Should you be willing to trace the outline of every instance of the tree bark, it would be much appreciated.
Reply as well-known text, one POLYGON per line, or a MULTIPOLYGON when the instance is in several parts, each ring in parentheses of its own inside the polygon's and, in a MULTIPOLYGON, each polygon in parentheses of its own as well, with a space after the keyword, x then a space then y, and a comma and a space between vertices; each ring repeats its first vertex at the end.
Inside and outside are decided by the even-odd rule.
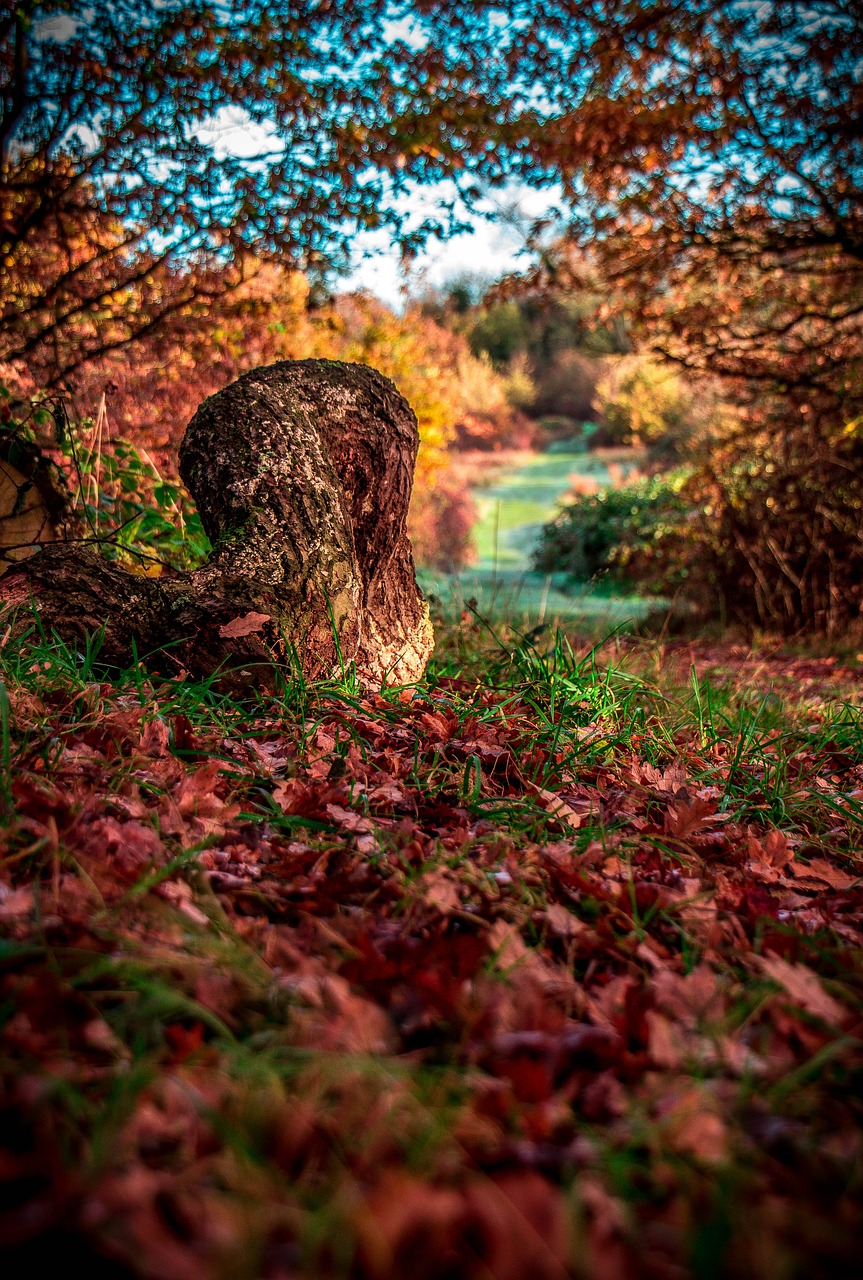
MULTIPOLYGON (((180 451, 180 472, 193 496, 213 548, 209 563, 192 572, 150 579, 117 568, 88 546, 59 542, 45 547, 0 579, 0 592, 9 606, 33 605, 46 629, 75 640, 104 628, 101 656, 120 665, 155 653, 195 674, 228 673, 245 680, 266 678, 273 665, 297 666, 307 678, 331 677, 354 666, 364 687, 413 682, 422 675, 434 641, 427 606, 417 586, 406 524, 418 441, 417 423, 411 408, 389 380, 368 367, 324 360, 288 361, 253 370, 202 404, 188 427, 180 451)), ((18 633, 34 620, 19 606, 13 626, 18 633)))

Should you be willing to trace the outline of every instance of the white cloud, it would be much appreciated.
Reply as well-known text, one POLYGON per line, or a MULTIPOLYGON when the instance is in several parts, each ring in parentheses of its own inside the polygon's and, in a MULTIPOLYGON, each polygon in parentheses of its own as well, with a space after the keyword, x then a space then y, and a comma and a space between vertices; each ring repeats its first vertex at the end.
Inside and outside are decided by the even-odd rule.
POLYGON ((223 106, 196 128, 195 133, 200 142, 213 147, 215 158, 220 161, 228 156, 239 159, 254 159, 260 156, 270 156, 281 154, 285 147, 284 140, 279 136, 274 123, 254 121, 244 108, 236 104, 223 106))
POLYGON ((65 14, 55 14, 37 21, 34 26, 37 39, 50 40, 57 43, 64 43, 75 35, 84 18, 65 14))
MULTIPOLYGON (((552 214, 560 194, 557 188, 541 190, 512 186, 486 198, 481 207, 483 212, 467 216, 473 230, 442 240, 434 237, 412 263, 407 276, 402 266, 398 247, 392 244, 386 232, 364 233, 357 238, 353 255, 353 269, 339 284, 341 291, 365 289, 392 307, 401 308, 407 294, 415 294, 425 287, 438 287, 463 274, 479 275, 495 279, 510 271, 525 269, 533 259, 525 250, 526 233, 532 220, 552 214)), ((416 221, 432 212, 443 191, 439 188, 429 188, 411 195, 416 221)))

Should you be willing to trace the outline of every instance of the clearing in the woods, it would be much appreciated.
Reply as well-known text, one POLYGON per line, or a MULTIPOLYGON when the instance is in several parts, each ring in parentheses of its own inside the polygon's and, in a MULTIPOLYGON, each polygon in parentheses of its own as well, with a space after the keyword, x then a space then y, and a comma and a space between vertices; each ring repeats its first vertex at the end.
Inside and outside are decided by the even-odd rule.
POLYGON ((627 628, 669 602, 652 600, 612 588, 601 582, 572 583, 565 574, 538 573, 532 569, 532 555, 544 525, 555 517, 575 481, 606 488, 613 481, 609 463, 623 477, 636 467, 642 456, 633 448, 592 453, 563 441, 545 452, 514 451, 502 461, 493 454, 473 455, 468 468, 478 519, 471 532, 477 558, 473 565, 450 575, 424 570, 420 579, 445 619, 452 619, 468 608, 487 621, 514 624, 524 633, 537 626, 571 625, 598 637, 617 627, 627 628))
POLYGON ((863 726, 858 662, 614 638, 597 650, 562 637, 534 648, 501 634, 497 643, 469 617, 440 635, 436 660, 420 686, 366 698, 354 686, 283 679, 275 692, 231 700, 210 683, 154 677, 137 668, 110 680, 98 666, 98 643, 78 654, 45 637, 2 652, 0 802, 4 813, 0 894, 2 1240, 10 1265, 33 1266, 62 1249, 66 1267, 85 1260, 93 1276, 172 1277, 549 1278, 851 1276, 858 1262, 863 1048, 861 1012, 863 726))

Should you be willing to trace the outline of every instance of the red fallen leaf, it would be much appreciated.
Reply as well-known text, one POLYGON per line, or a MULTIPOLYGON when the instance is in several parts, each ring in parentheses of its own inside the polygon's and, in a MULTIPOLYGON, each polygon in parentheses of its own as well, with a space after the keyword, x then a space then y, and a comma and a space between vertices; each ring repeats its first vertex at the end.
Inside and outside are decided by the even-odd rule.
POLYGON ((420 721, 428 732, 429 741, 447 742, 452 739, 458 727, 458 718, 451 712, 432 711, 434 712, 424 712, 420 717, 420 721))
POLYGON ((176 791, 174 798, 179 812, 184 819, 192 818, 205 825, 212 826, 212 820, 228 821, 239 812, 239 805, 229 805, 218 796, 215 789, 219 778, 220 766, 218 762, 212 761, 184 777, 176 791))
POLYGON ((559 904, 551 903, 542 914, 542 915, 552 933, 561 938, 569 940, 586 932, 588 926, 571 911, 559 904))
POLYGON ((240 638, 261 631, 266 623, 271 620, 271 616, 258 613, 253 610, 246 614, 233 619, 219 628, 219 635, 224 638, 240 638))
POLYGON ((7 925, 15 921, 28 918, 34 913, 36 901, 32 885, 26 884, 15 890, 8 890, 7 886, 3 885, 3 893, 0 897, 0 923, 7 925))
POLYGON ((555 792, 539 787, 529 782, 526 787, 554 817, 564 826, 576 831, 585 821, 589 816, 588 812, 580 814, 558 796, 555 792))
POLYGON ((386 781, 373 788, 369 795, 369 802, 377 805, 391 807, 398 807, 405 808, 411 805, 411 801, 404 790, 394 782, 386 781))
POLYGON ((709 824, 710 820, 716 813, 716 803, 696 797, 690 803, 680 802, 668 810, 665 816, 665 829, 667 833, 681 840, 699 831, 709 824))
POLYGON ((749 856, 747 870, 765 883, 774 883, 781 880, 780 872, 793 857, 793 852, 784 833, 772 829, 760 840, 750 831, 747 840, 747 849, 749 856))
POLYGON ((200 927, 207 927, 210 922, 208 917, 195 905, 191 888, 185 881, 164 881, 154 890, 158 896, 171 903, 183 914, 200 927))
POLYGON ((191 1026, 187 1027, 180 1023, 170 1024, 164 1028, 164 1037, 171 1051, 172 1062, 176 1064, 181 1063, 200 1049, 203 1042, 204 1026, 202 1022, 196 1020, 191 1026))
POLYGON ((728 1157, 728 1142, 727 1127, 718 1112, 716 1099, 703 1087, 687 1088, 681 1095, 673 1093, 660 1104, 661 1131, 671 1147, 680 1155, 692 1157, 700 1164, 710 1167, 724 1163, 728 1157))
POLYGON ((106 855, 110 858, 111 869, 133 878, 139 875, 143 867, 157 860, 163 852, 163 845, 159 835, 152 826, 135 821, 120 822, 110 815, 96 819, 84 829, 81 844, 93 858, 103 865, 108 866, 106 855))
POLYGON ((187 755, 198 754, 198 746, 191 723, 186 715, 181 714, 174 717, 173 730, 174 749, 187 755))
POLYGON ((670 1019, 654 1010, 648 1010, 645 1015, 649 1029, 648 1042, 648 1052, 652 1063, 659 1068, 667 1070, 676 1070, 681 1067, 686 1056, 687 1048, 686 1038, 682 1028, 670 1019))
POLYGON ((141 730, 139 742, 139 749, 143 755, 155 758, 164 756, 168 753, 169 733, 168 725, 161 718, 157 717, 145 725, 141 730))
POLYGON ((325 808, 328 815, 341 829, 358 834, 368 834, 373 832, 374 828, 373 823, 367 818, 341 805, 333 803, 328 803, 325 808))
POLYGON ((775 919, 779 908, 778 903, 765 887, 755 884, 744 888, 741 896, 740 909, 741 914, 753 925, 762 917, 770 917, 775 919))
POLYGON ((407 984, 426 1007, 447 1017, 456 1008, 466 979, 474 978, 489 949, 486 933, 453 933, 443 930, 420 938, 411 936, 375 937, 369 932, 350 939, 355 953, 342 963, 339 971, 355 987, 365 989, 386 1004, 399 988, 407 984))
POLYGON ((788 864, 787 870, 800 880, 814 880, 827 885, 834 890, 841 891, 849 888, 858 883, 861 878, 852 876, 838 868, 834 867, 824 859, 813 859, 807 864, 792 862, 788 864))
POLYGON ((435 907, 445 915, 460 908, 461 904, 458 879, 445 868, 438 868, 422 877, 418 889, 423 901, 428 905, 435 907))
POLYGON ((642 780, 653 786, 657 791, 673 795, 685 790, 689 781, 682 761, 678 756, 666 770, 661 771, 649 764, 640 765, 640 771, 642 780))
MULTIPOLYGON (((362 1274, 372 1280, 385 1280, 417 1274, 417 1259, 453 1261, 459 1270, 446 1269, 463 1277, 492 1277, 496 1280, 565 1280, 570 1273, 563 1260, 567 1257, 567 1217, 562 1192, 535 1171, 520 1171, 492 1179, 472 1178, 459 1190, 440 1187, 406 1173, 386 1172, 355 1214, 355 1227, 359 1241, 362 1274)), ((420 1274, 429 1275, 433 1272, 424 1265, 420 1274)))

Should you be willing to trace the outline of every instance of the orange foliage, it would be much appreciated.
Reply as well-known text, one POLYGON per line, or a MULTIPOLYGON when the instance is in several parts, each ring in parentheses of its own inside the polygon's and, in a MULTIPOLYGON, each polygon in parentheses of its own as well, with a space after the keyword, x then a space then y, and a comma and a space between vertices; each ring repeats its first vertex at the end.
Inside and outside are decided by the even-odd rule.
POLYGON ((414 308, 401 317, 369 295, 342 295, 320 309, 309 307, 309 286, 304 276, 261 264, 246 283, 192 316, 178 316, 150 336, 81 367, 72 386, 73 407, 78 418, 94 413, 105 395, 110 436, 127 438, 150 451, 165 475, 176 475, 176 451, 187 424, 200 402, 251 368, 283 359, 329 358, 369 364, 392 379, 411 404, 417 416, 421 440, 411 518, 411 531, 419 561, 438 567, 461 567, 470 557, 470 530, 476 516, 465 482, 451 473, 449 449, 460 435, 481 432, 492 441, 510 433, 519 417, 507 401, 503 379, 482 359, 473 355, 464 336, 450 331, 414 308))

